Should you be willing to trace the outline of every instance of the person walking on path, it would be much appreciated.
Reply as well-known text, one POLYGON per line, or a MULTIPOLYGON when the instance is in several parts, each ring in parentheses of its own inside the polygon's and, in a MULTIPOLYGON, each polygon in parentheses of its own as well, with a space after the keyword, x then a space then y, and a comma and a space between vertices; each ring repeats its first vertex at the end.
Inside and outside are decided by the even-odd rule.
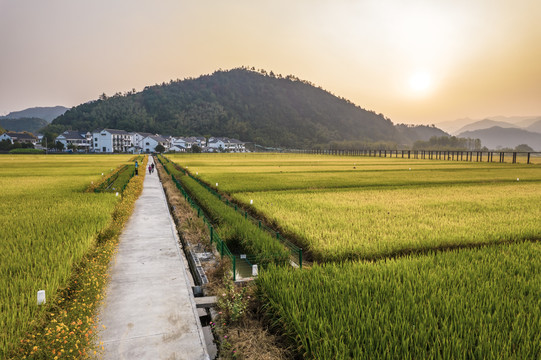
POLYGON ((150 164, 148 167, 149 174, 153 173, 152 172, 152 168, 150 164))

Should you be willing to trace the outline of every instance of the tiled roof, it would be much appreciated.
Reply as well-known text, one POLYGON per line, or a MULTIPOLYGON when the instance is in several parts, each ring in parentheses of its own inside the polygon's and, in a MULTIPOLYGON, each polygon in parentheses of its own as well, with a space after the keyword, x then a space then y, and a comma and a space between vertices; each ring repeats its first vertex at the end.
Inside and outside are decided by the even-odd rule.
POLYGON ((130 134, 128 132, 124 130, 110 129, 103 129, 103 131, 106 131, 112 134, 119 135, 126 135, 130 134))
POLYGON ((31 134, 27 133, 10 132, 6 132, 6 136, 7 135, 14 139, 18 139, 33 140, 37 140, 36 137, 31 134))
POLYGON ((220 141, 224 143, 225 144, 229 143, 230 144, 243 144, 245 143, 241 141, 236 139, 232 139, 225 137, 218 137, 214 138, 209 139, 209 143, 216 143, 220 141))
POLYGON ((77 131, 67 130, 60 135, 64 136, 67 139, 72 139, 70 140, 76 139, 78 140, 87 138, 85 136, 85 135, 78 132, 77 131))
POLYGON ((151 136, 147 136, 154 140, 158 142, 166 142, 167 140, 161 136, 157 135, 153 135, 151 136))

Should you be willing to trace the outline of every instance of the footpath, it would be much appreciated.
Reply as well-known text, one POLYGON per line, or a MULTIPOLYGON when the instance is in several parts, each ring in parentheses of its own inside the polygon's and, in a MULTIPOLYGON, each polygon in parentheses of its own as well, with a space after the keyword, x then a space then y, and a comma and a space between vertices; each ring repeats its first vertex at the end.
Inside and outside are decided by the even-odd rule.
POLYGON ((157 173, 148 174, 147 168, 142 194, 135 204, 134 211, 121 236, 117 254, 110 270, 110 280, 103 305, 99 314, 101 332, 99 340, 103 342, 105 359, 188 359, 192 360, 209 359, 201 326, 193 297, 186 264, 179 245, 175 226, 169 212, 164 192, 157 173))

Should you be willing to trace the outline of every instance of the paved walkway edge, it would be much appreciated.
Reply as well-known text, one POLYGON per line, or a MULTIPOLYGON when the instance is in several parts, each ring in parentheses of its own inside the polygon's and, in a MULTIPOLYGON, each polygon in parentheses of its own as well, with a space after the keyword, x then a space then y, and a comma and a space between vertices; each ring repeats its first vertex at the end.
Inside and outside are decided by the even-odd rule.
MULTIPOLYGON (((189 266, 187 260, 183 251, 180 246, 180 240, 178 236, 178 232, 173 218, 169 210, 169 205, 162 185, 160 180, 161 192, 162 192, 170 223, 171 223, 171 230, 173 234, 175 241, 177 252, 181 260, 183 272, 186 282, 190 287, 189 289, 190 293, 189 297, 193 314, 197 321, 198 333, 201 345, 205 349, 205 353, 208 360, 209 358, 206 348, 206 344, 201 322, 200 322, 196 304, 191 286, 194 286, 192 276, 188 274, 189 266)), ((157 169, 156 171, 156 175, 158 178, 157 169)))
POLYGON ((181 247, 176 227, 170 212, 163 187, 156 172, 150 174, 146 172, 142 194, 136 201, 134 210, 121 234, 116 256, 112 261, 109 269, 110 279, 105 294, 104 302, 99 310, 99 326, 104 325, 98 340, 104 345, 103 359, 168 359, 205 360, 209 359, 204 335, 193 295, 191 277, 187 268, 187 262, 181 247))

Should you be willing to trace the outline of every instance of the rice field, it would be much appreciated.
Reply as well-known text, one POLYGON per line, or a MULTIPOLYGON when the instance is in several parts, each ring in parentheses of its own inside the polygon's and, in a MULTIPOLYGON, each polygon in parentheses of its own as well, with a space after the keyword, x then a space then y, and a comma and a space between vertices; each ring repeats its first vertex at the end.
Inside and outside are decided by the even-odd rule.
POLYGON ((167 157, 187 167, 194 176, 196 174, 213 186, 217 182, 221 191, 232 194, 243 192, 316 189, 330 189, 368 187, 391 187, 495 183, 500 182, 532 181, 537 182, 541 181, 541 171, 538 165, 464 162, 448 161, 343 156, 284 154, 218 154, 172 155, 167 157))
POLYGON ((509 244, 476 249, 465 249, 373 262, 360 262, 316 265, 310 269, 301 271, 290 268, 269 268, 260 274, 257 282, 268 313, 296 347, 302 358, 311 359, 539 359, 541 353, 541 243, 509 244))
POLYGON ((225 192, 278 227, 285 235, 293 238, 318 261, 338 261, 346 259, 372 259, 415 251, 462 246, 516 241, 541 238, 541 191, 541 169, 538 165, 460 162, 445 161, 378 158, 268 154, 226 154, 222 155, 182 156, 170 157, 211 185, 218 183, 218 189, 225 192))
POLYGON ((30 320, 38 318, 42 309, 37 306, 37 290, 46 290, 47 302, 53 301, 58 290, 64 286, 71 273, 72 268, 93 245, 97 233, 110 222, 111 213, 119 198, 113 193, 99 193, 85 192, 92 182, 96 183, 121 164, 127 163, 132 156, 128 155, 94 156, 90 155, 16 155, 1 155, 0 160, 0 272, 0 355, 27 330, 30 320))
POLYGON ((488 185, 459 185, 381 189, 353 189, 241 193, 234 196, 245 204, 254 199, 254 208, 279 224, 283 232, 299 239, 303 248, 310 249, 315 260, 322 261, 337 261, 356 258, 371 259, 413 251, 470 245, 516 241, 541 238, 541 194, 539 183, 513 183, 488 185))
POLYGON ((169 157, 210 185, 228 194, 246 208, 264 218, 311 253, 315 263, 307 269, 271 266, 263 268, 257 281, 260 298, 273 326, 288 338, 300 359, 537 359, 541 357, 541 206, 541 169, 538 164, 511 164, 313 155, 271 154, 214 154, 210 155, 179 155, 169 157))

